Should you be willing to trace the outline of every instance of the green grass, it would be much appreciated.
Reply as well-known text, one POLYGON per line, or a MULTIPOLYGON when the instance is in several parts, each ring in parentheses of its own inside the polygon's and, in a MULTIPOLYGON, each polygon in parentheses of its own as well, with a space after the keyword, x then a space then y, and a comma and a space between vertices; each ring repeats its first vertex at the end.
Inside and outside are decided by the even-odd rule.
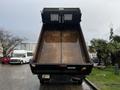
POLYGON ((120 90, 120 72, 119 75, 115 75, 114 72, 114 68, 113 67, 109 67, 105 69, 101 69, 93 68, 92 72, 87 78, 92 82, 99 88, 102 90, 120 90))

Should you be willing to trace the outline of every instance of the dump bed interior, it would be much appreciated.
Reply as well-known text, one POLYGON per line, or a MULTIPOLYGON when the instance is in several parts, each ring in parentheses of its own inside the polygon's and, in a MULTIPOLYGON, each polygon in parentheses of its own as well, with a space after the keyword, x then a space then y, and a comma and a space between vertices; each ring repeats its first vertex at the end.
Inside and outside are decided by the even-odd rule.
POLYGON ((89 58, 87 54, 86 48, 84 44, 85 44, 81 29, 79 24, 77 25, 62 25, 64 26, 60 25, 43 25, 42 31, 41 32, 41 36, 40 34, 38 45, 36 50, 36 54, 34 58, 36 61, 36 63, 41 64, 71 64, 69 65, 73 64, 71 65, 81 64, 79 65, 89 63, 88 58, 89 58))

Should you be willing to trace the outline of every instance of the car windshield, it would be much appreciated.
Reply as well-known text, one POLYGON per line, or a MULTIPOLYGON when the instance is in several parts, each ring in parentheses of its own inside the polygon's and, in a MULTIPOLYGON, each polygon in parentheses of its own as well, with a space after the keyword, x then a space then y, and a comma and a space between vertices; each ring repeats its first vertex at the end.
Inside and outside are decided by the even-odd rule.
POLYGON ((25 54, 13 54, 12 58, 13 57, 25 57, 25 54))
POLYGON ((33 53, 31 52, 27 52, 27 56, 33 56, 33 53))

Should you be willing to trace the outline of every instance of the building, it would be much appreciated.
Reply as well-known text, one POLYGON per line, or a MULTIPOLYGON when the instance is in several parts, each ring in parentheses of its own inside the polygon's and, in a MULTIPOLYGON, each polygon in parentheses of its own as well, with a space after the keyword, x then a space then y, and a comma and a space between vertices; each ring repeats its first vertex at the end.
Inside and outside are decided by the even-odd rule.
POLYGON ((0 44, 0 57, 3 57, 3 49, 1 43, 0 44))
POLYGON ((23 42, 19 44, 15 49, 24 50, 33 51, 34 53, 35 48, 37 44, 38 43, 30 42, 23 42))
POLYGON ((98 57, 97 56, 97 52, 90 53, 89 51, 89 55, 91 59, 94 58, 98 57))

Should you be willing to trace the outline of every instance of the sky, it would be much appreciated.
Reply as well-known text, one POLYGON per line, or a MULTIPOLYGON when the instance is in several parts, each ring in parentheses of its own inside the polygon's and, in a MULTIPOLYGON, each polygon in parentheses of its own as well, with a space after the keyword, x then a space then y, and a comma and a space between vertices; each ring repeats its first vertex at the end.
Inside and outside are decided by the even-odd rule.
POLYGON ((28 42, 37 42, 38 37, 40 33, 42 24, 41 15, 41 13, 40 13, 44 7, 77 7, 81 9, 82 15, 82 20, 80 24, 81 24, 83 33, 87 44, 89 44, 90 40, 94 38, 108 39, 111 26, 112 27, 113 27, 115 34, 116 34, 120 35, 120 0, 0 0, 0 28, 2 28, 10 32, 14 35, 16 36, 23 37, 27 38, 28 42))

